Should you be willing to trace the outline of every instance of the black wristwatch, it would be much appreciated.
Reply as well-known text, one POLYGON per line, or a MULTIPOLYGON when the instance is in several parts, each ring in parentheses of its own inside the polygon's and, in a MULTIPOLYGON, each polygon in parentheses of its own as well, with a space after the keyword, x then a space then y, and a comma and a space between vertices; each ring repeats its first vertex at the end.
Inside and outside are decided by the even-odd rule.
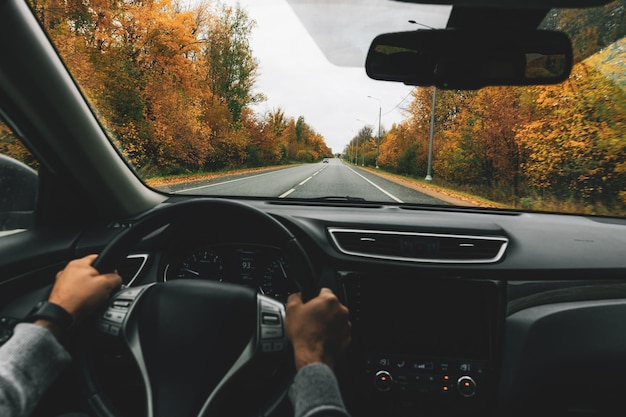
POLYGON ((56 324, 65 333, 73 323, 73 318, 65 309, 58 305, 44 300, 39 302, 31 311, 24 321, 29 322, 34 322, 40 319, 47 320, 56 324))

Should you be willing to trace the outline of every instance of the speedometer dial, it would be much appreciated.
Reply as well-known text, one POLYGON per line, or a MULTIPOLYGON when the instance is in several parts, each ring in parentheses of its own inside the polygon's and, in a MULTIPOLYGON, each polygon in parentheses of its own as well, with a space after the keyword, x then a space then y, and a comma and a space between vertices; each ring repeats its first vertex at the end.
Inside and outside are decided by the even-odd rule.
POLYGON ((260 285, 260 290, 263 294, 285 303, 289 295, 294 292, 298 291, 293 282, 288 278, 284 258, 281 257, 274 260, 268 265, 262 278, 260 285))
POLYGON ((223 281, 223 263, 221 257, 215 250, 208 248, 198 251, 188 256, 181 262, 179 267, 174 276, 177 279, 201 279, 217 281, 223 281))

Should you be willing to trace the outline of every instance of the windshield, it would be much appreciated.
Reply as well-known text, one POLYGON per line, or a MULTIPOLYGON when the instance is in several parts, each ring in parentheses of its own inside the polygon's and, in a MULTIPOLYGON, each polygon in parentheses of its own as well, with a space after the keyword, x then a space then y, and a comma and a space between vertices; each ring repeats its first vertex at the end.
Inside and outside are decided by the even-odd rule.
POLYGON ((277 0, 218 3, 201 0, 186 3, 166 0, 109 2, 60 2, 49 0, 30 3, 116 147, 146 184, 162 192, 209 195, 468 206, 619 216, 626 215, 626 101, 624 0, 596 9, 551 10, 541 27, 566 31, 573 40, 575 65, 568 81, 559 85, 524 87, 490 87, 469 91, 441 90, 368 79, 364 69, 366 50, 376 34, 395 31, 446 27, 451 7, 384 2, 339 2, 335 4, 277 0))

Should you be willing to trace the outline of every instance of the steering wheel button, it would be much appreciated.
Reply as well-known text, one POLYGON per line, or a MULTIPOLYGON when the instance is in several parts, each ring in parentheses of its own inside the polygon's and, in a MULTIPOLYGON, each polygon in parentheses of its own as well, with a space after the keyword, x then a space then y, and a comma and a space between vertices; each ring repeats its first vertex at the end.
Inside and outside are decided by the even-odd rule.
POLYGON ((278 314, 270 313, 262 313, 262 324, 267 325, 279 325, 280 323, 280 319, 278 314))
POLYGON ((130 300, 115 300, 113 303, 113 307, 126 309, 127 308, 130 306, 131 302, 130 300))
POLYGON ((281 327, 270 327, 262 326, 261 331, 261 338, 264 339, 272 339, 281 338, 283 335, 283 331, 281 327))
POLYGON ((273 351, 275 352, 279 352, 285 350, 285 343, 283 342, 273 342, 273 351))
POLYGON ((100 332, 108 334, 109 332, 110 325, 107 323, 102 321, 98 323, 98 327, 100 331, 100 332))
POLYGON ((109 329, 108 333, 113 336, 118 336, 120 332, 120 328, 119 326, 111 325, 109 328, 109 329))
POLYGON ((136 298, 143 289, 144 288, 131 288, 129 289, 125 289, 123 290, 119 293, 117 295, 118 298, 123 298, 121 297, 133 299, 136 298))
POLYGON ((262 310, 268 311, 273 313, 274 312, 278 313, 280 310, 278 306, 270 303, 265 300, 262 300, 261 302, 262 310))
POLYGON ((104 314, 103 317, 108 320, 118 323, 122 323, 125 317, 125 314, 108 309, 104 314))
POLYGON ((270 342, 265 342, 261 344, 261 350, 264 352, 272 352, 273 348, 273 344, 270 342))

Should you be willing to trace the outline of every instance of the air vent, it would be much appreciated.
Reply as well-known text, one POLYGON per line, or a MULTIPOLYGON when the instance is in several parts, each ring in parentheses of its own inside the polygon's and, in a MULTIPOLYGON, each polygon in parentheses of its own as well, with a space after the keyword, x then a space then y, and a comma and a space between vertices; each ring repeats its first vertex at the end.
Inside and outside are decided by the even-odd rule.
POLYGON ((484 236, 424 233, 330 228, 328 230, 337 248, 344 254, 384 259, 432 263, 491 263, 498 262, 504 254, 508 243, 508 239, 500 236, 484 236))
POLYGON ((148 258, 148 254, 132 254, 127 257, 117 269, 119 275, 122 277, 123 283, 126 286, 130 286, 140 273, 146 262, 148 258))

